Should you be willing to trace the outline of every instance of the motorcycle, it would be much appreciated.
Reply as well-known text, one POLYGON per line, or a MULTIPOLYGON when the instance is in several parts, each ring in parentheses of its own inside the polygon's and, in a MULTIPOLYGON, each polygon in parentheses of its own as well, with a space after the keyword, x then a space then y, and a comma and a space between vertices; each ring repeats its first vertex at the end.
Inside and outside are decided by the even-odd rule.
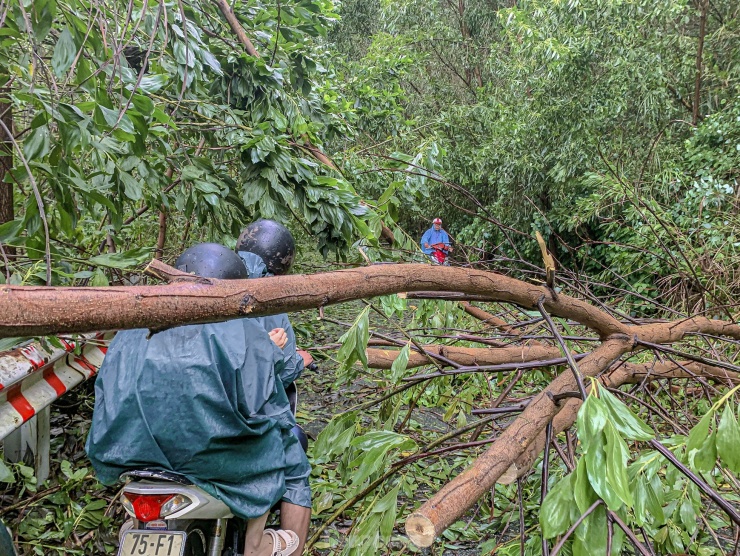
POLYGON ((443 243, 437 243, 430 246, 433 251, 432 254, 433 259, 437 264, 442 265, 447 265, 446 260, 449 254, 453 250, 450 246, 443 243))
MULTIPOLYGON (((198 487, 182 475, 158 469, 142 468, 124 473, 121 478, 130 480, 124 487, 119 500, 130 517, 120 529, 118 556, 237 556, 244 554, 244 542, 246 527, 246 520, 234 516, 224 503, 198 487)), ((292 383, 286 390, 294 416, 297 406, 297 390, 292 383)), ((293 431, 306 451, 307 447, 307 436, 297 424, 293 431)), ((312 363, 306 368, 315 370, 316 364, 312 363)))

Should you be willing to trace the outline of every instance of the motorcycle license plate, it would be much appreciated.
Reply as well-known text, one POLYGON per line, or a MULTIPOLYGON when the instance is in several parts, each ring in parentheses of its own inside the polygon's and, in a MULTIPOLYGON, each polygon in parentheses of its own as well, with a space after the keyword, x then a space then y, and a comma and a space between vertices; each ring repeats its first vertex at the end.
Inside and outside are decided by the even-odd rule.
POLYGON ((161 532, 149 530, 129 530, 124 533, 120 547, 118 552, 118 556, 182 556, 185 546, 186 532, 161 532))

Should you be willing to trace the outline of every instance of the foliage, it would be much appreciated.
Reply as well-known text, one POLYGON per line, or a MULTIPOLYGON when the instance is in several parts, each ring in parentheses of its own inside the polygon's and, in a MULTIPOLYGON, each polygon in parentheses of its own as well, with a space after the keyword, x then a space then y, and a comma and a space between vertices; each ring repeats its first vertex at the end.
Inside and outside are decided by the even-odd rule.
MULTIPOLYGON (((376 101, 387 128, 379 129, 372 118, 363 118, 356 144, 369 161, 367 171, 387 173, 377 161, 396 152, 421 152, 432 140, 439 151, 423 207, 408 206, 400 221, 419 234, 431 215, 441 215, 457 240, 505 260, 538 260, 538 253, 529 231, 540 230, 562 266, 576 268, 604 284, 617 280, 653 300, 663 296, 688 311, 724 305, 736 294, 735 259, 734 224, 737 169, 738 23, 734 2, 714 2, 707 16, 699 94, 695 90, 700 11, 694 3, 673 0, 626 2, 592 0, 573 2, 521 2, 391 3, 379 1, 343 3, 341 23, 332 35, 354 75, 366 76, 360 88, 355 80, 347 86, 364 106, 376 101), (695 123, 692 104, 699 104, 695 123)), ((378 180, 360 187, 373 192, 378 180)))
POLYGON ((318 251, 340 250, 354 240, 355 228, 370 214, 347 181, 311 156, 325 139, 347 132, 342 118, 343 100, 334 93, 333 71, 320 62, 325 48, 319 41, 336 15, 330 3, 307 0, 239 5, 235 13, 263 56, 249 56, 233 37, 214 3, 165 4, 45 0, 31 4, 11 2, 3 8, 2 73, 7 84, 5 102, 18 130, 13 169, 4 178, 14 188, 17 218, 0 226, 0 243, 22 250, 24 257, 11 267, 14 282, 43 279, 47 232, 55 284, 90 278, 75 269, 129 267, 150 257, 156 241, 152 218, 137 220, 137 212, 147 207, 155 218, 159 207, 170 219, 170 231, 184 229, 184 245, 192 223, 199 237, 232 243, 244 222, 260 216, 282 220, 297 219, 318 241, 318 251), (126 255, 100 255, 107 236, 126 255))

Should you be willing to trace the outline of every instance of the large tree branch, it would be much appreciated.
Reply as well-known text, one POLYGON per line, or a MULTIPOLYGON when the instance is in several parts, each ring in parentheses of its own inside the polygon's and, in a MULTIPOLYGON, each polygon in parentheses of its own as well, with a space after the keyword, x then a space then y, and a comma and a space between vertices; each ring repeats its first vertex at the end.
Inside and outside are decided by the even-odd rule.
MULTIPOLYGON (((522 363, 532 361, 548 360, 560 357, 561 353, 558 348, 547 346, 512 346, 497 348, 471 348, 451 346, 429 345, 423 347, 429 352, 441 355, 463 366, 486 365, 493 365, 507 363, 522 363)), ((369 348, 366 350, 369 368, 390 369, 393 363, 400 353, 400 350, 389 350, 369 348)), ((430 358, 421 353, 413 352, 409 357, 407 368, 414 368, 433 363, 430 358)))
MULTIPOLYGON (((697 378, 695 377, 709 378, 722 382, 740 383, 740 375, 721 368, 694 362, 673 363, 669 362, 636 364, 624 362, 613 365, 614 369, 600 377, 601 384, 609 388, 616 388, 625 384, 636 384, 645 380, 674 379, 697 378)), ((508 473, 497 482, 508 484, 530 471, 532 465, 545 446, 545 434, 541 433, 522 456, 516 461, 508 473)), ((557 435, 573 426, 582 403, 579 398, 571 398, 563 406, 553 420, 553 435, 557 435)))
POLYGON ((232 8, 226 0, 213 0, 219 9, 239 41, 244 47, 248 54, 257 58, 261 57, 247 35, 244 29, 239 22, 232 8))
MULTIPOLYGON (((473 464, 447 484, 406 520, 406 532, 413 543, 422 547, 430 546, 436 537, 463 514, 468 508, 497 482, 525 452, 531 444, 562 407, 553 400, 554 395, 572 391, 576 387, 572 373, 562 373, 542 392, 533 399, 524 410, 495 441, 473 464)), ((619 357, 631 349, 632 343, 628 336, 620 335, 607 340, 578 364, 584 376, 595 376, 606 368, 619 357)))
MULTIPOLYGON (((561 294, 554 300, 547 289, 495 273, 451 267, 433 268, 419 263, 375 266, 311 275, 295 275, 246 280, 209 280, 207 284, 177 283, 160 286, 91 288, 67 287, 0 286, 0 337, 45 335, 57 333, 76 333, 115 329, 136 328, 160 329, 189 323, 214 322, 245 316, 257 316, 315 308, 357 299, 407 291, 438 289, 490 295, 493 299, 513 303, 529 309, 536 307, 537 299, 546 295, 545 307, 552 314, 579 322, 595 330, 603 337, 618 333, 629 333, 629 328, 612 317, 583 301, 561 294)), ((661 338, 659 334, 650 334, 644 339, 651 341, 661 338)), ((735 332, 740 339, 740 327, 726 329, 735 332)), ((719 333, 719 326, 712 333, 719 333)))

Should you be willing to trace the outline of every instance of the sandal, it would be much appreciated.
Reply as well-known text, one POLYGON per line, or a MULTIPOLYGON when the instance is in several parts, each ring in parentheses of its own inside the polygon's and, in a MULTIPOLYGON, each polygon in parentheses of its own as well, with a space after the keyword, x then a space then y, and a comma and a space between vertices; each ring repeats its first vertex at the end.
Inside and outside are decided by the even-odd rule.
POLYGON ((272 537, 273 545, 273 550, 270 556, 288 556, 292 554, 297 550, 299 543, 299 538, 297 534, 290 530, 281 530, 266 529, 263 534, 269 535, 272 537), (281 544, 285 544, 285 548, 281 549, 281 544))

